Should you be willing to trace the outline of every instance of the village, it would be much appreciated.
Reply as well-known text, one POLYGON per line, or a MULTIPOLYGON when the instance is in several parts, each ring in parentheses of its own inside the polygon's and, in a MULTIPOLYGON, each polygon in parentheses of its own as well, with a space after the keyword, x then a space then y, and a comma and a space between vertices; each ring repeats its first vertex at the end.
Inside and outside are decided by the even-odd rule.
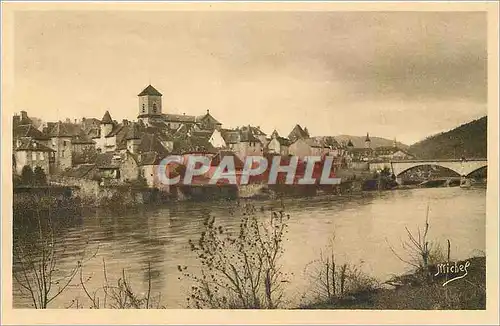
POLYGON ((270 317, 275 325, 294 320, 324 324, 358 322, 368 310, 385 317, 384 311, 443 311, 417 320, 435 324, 441 314, 482 311, 474 321, 500 324, 484 316, 492 309, 491 282, 491 239, 496 220, 497 175, 487 167, 498 164, 493 140, 498 132, 493 107, 499 99, 490 93, 497 61, 490 41, 496 34, 494 8, 482 2, 476 6, 396 6, 392 4, 359 10, 348 4, 213 3, 64 4, 16 3, 1 5, 5 15, 4 95, 7 159, 3 203, 5 273, 2 325, 54 324, 72 322, 99 324, 125 313, 128 324, 148 323, 149 313, 134 313, 133 309, 160 309, 162 323, 186 324, 227 322, 227 313, 248 311, 252 319, 270 317))
MULTIPOLYGON (((140 180, 144 181, 144 186, 155 189, 163 187, 155 172, 163 158, 169 155, 206 155, 219 162, 221 158, 231 154, 239 163, 249 156, 296 156, 300 158, 308 156, 333 156, 334 162, 333 169, 352 169, 368 161, 412 158, 411 154, 398 147, 395 140, 393 146, 372 148, 369 134, 367 132, 364 147, 355 147, 351 141, 338 141, 332 136, 311 136, 307 128, 297 123, 286 137, 279 135, 277 131, 267 134, 258 126, 246 125, 234 128, 227 128, 207 110, 201 115, 174 114, 164 113, 162 106, 162 94, 150 84, 138 95, 138 112, 137 121, 119 120, 114 119, 110 112, 106 111, 101 119, 93 118, 85 118, 73 121, 42 122, 37 128, 25 110, 13 118, 13 174, 20 179, 25 169, 44 174, 48 181, 65 185, 80 185, 85 181, 98 181, 98 185, 123 185, 140 180)), ((236 169, 242 169, 242 164, 236 163, 236 169)))

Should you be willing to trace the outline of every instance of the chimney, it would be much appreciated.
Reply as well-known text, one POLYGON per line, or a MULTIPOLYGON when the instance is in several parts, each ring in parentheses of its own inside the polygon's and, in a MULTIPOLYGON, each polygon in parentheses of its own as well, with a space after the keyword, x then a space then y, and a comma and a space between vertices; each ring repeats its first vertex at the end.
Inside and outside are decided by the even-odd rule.
POLYGON ((28 118, 27 113, 26 111, 20 111, 21 115, 21 121, 24 120, 28 118))
POLYGON ((122 122, 122 123, 124 126, 128 126, 129 122, 127 119, 123 119, 122 122))

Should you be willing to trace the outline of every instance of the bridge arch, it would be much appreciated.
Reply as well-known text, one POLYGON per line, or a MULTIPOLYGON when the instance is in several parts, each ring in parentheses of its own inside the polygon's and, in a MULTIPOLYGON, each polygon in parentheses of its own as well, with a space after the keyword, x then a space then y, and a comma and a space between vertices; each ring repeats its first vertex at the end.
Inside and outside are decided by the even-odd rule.
POLYGON ((419 166, 424 166, 431 165, 442 167, 450 170, 458 174, 467 176, 477 170, 487 166, 487 159, 472 159, 467 161, 457 160, 408 160, 402 161, 380 162, 373 162, 369 164, 370 170, 374 171, 381 170, 387 167, 398 177, 402 173, 419 166))
POLYGON ((487 165, 480 167, 470 172, 466 175, 468 177, 474 173, 478 171, 483 169, 487 169, 487 165))
POLYGON ((458 177, 461 175, 459 171, 456 171, 456 170, 449 167, 440 165, 441 164, 421 163, 423 164, 419 164, 409 167, 406 169, 398 172, 397 175, 395 172, 396 177, 399 177, 405 173, 417 168, 422 167, 428 167, 426 166, 433 167, 439 167, 445 169, 445 170, 453 172, 455 175, 454 177, 458 177))

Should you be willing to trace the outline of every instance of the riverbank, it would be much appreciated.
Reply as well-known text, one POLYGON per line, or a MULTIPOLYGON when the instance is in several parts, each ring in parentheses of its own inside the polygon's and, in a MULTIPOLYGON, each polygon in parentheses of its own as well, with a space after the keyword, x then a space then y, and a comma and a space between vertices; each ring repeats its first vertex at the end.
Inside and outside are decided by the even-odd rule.
POLYGON ((124 192, 116 188, 112 196, 102 199, 97 197, 93 199, 88 197, 83 198, 72 192, 70 187, 48 187, 24 189, 20 191, 15 189, 13 197, 13 209, 14 215, 30 215, 34 212, 41 214, 72 215, 79 216, 94 215, 97 211, 106 212, 112 215, 117 215, 129 212, 147 211, 184 203, 206 202, 215 203, 231 202, 235 203, 251 201, 258 203, 272 201, 304 199, 313 202, 317 202, 326 200, 333 201, 342 201, 369 197, 374 193, 398 190, 410 190, 423 187, 413 186, 401 186, 393 189, 377 190, 367 190, 359 183, 348 182, 338 187, 329 189, 314 189, 314 191, 287 191, 267 188, 259 189, 255 188, 250 192, 246 192, 244 196, 220 196, 216 197, 184 196, 180 197, 165 196, 159 191, 152 189, 146 189, 145 191, 128 189, 124 192))
MULTIPOLYGON (((364 192, 358 195, 327 196, 267 201, 252 201, 259 217, 268 217, 270 210, 279 211, 283 204, 290 216, 285 252, 282 260, 283 270, 292 275, 287 283, 282 283, 289 301, 283 308, 292 309, 306 302, 312 304, 316 296, 309 284, 316 268, 324 265, 310 261, 320 259, 322 251, 329 250, 331 236, 337 235, 334 245, 338 272, 344 263, 349 263, 381 282, 389 278, 391 274, 400 275, 405 274, 406 266, 391 252, 390 245, 399 253, 404 254, 398 245, 405 234, 405 225, 413 232, 423 221, 429 196, 433 198, 430 217, 433 242, 443 243, 448 239, 452 239, 453 257, 469 257, 473 251, 484 252, 485 190, 479 189, 442 188, 383 192, 364 192), (308 297, 302 300, 302 293, 308 297)), ((197 240, 205 229, 204 218, 208 215, 215 217, 218 225, 231 230, 239 226, 238 201, 224 202, 219 201, 194 203, 184 202, 171 203, 151 210, 140 208, 140 213, 128 211, 119 215, 114 211, 96 213, 82 218, 56 216, 64 225, 58 237, 59 241, 64 247, 64 259, 60 260, 60 270, 71 270, 81 255, 82 248, 88 248, 87 252, 92 254, 99 245, 98 258, 85 262, 84 275, 94 275, 88 289, 95 289, 103 285, 103 258, 105 258, 108 275, 113 282, 122 275, 122 268, 126 269, 127 276, 134 289, 141 293, 148 289, 143 279, 149 262, 153 262, 152 287, 155 294, 162 293, 161 305, 170 308, 185 308, 191 285, 190 280, 179 280, 178 265, 190 266, 198 273, 199 259, 189 250, 188 239, 197 240)), ((70 289, 51 304, 51 308, 65 308, 77 295, 84 304, 85 298, 80 291, 70 289)), ((14 302, 18 308, 29 308, 29 301, 16 291, 14 302)), ((347 298, 342 304, 354 306, 359 300, 353 302, 347 298)), ((350 284, 345 287, 351 289, 350 284)))
MULTIPOLYGON (((343 298, 332 301, 317 302, 301 306, 297 309, 365 309, 388 310, 479 310, 486 309, 486 257, 474 257, 464 261, 457 262, 457 266, 464 265, 468 261, 470 265, 467 271, 467 276, 453 281, 443 286, 444 278, 438 278, 428 282, 419 282, 416 273, 393 278, 391 284, 397 284, 394 289, 390 289, 381 287, 350 294, 343 298)), ((453 275, 462 276, 464 272, 453 275)))

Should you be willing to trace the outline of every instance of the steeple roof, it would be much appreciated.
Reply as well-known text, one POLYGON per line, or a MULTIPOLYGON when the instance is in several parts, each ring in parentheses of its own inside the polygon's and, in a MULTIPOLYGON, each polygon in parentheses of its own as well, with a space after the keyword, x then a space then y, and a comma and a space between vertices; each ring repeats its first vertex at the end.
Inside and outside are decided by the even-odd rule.
POLYGON ((306 139, 309 138, 309 135, 307 131, 303 129, 302 128, 299 124, 297 124, 290 133, 288 137, 292 142, 293 142, 300 138, 302 139, 306 139))
POLYGON ((113 124, 113 120, 111 118, 109 111, 106 111, 101 121, 101 123, 108 124, 113 124))
POLYGON ((365 142, 371 142, 369 135, 369 133, 367 133, 365 140, 365 142))
POLYGON ((148 85, 142 92, 137 95, 140 96, 144 96, 148 95, 157 96, 162 96, 162 94, 151 85, 148 85))

